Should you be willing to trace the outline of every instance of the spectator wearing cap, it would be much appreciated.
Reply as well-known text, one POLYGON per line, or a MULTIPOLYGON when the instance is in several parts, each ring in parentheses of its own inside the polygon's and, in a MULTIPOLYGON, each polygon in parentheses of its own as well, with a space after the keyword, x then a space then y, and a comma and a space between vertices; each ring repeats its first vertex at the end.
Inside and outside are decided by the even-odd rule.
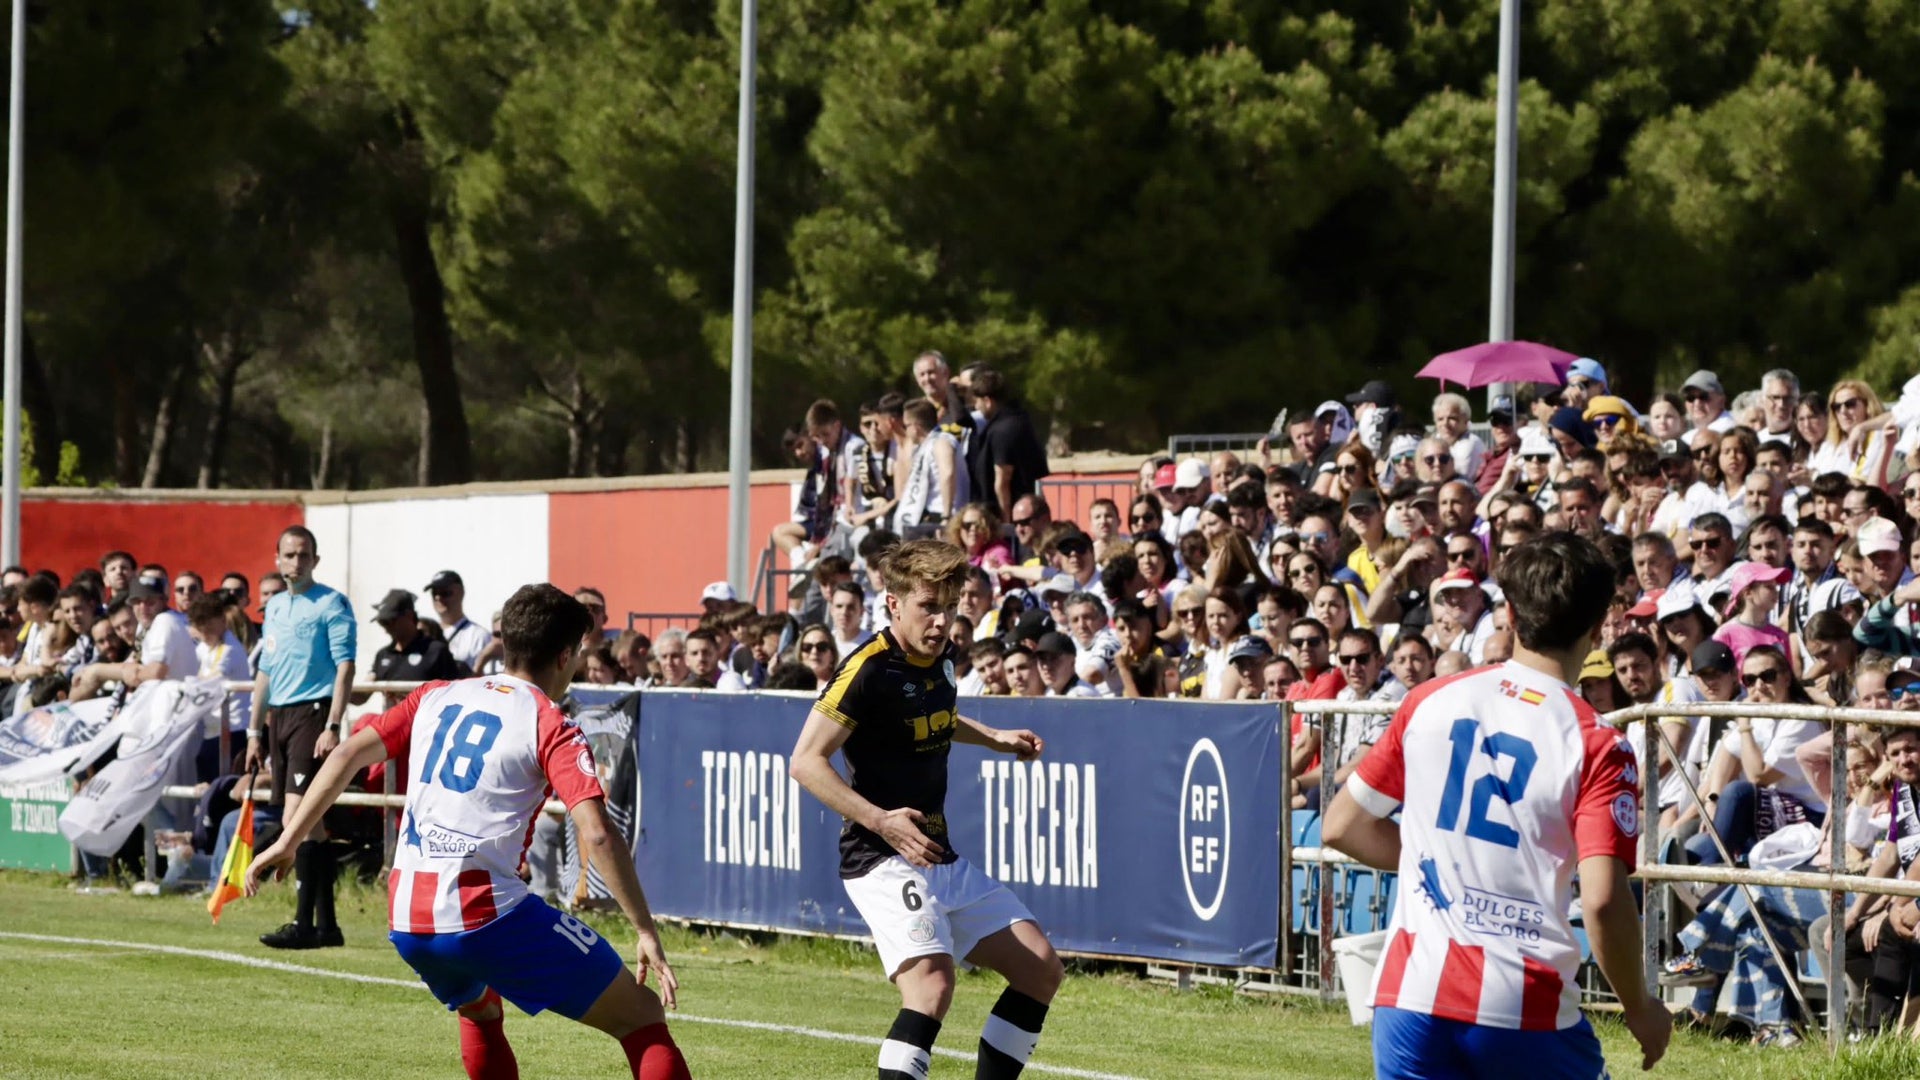
POLYGON ((1629 404, 1622 398, 1609 395, 1599 395, 1588 401, 1581 413, 1581 417, 1594 431, 1597 448, 1606 449, 1621 435, 1637 434, 1639 429, 1638 423, 1629 404))
POLYGON ((1503 395, 1493 399, 1489 406, 1488 420, 1493 442, 1483 457, 1480 468, 1474 473, 1463 473, 1461 478, 1469 480, 1482 495, 1498 489, 1508 463, 1519 447, 1520 437, 1515 425, 1514 402, 1511 396, 1503 395))
POLYGON ((1561 457, 1554 441, 1542 427, 1530 426, 1521 433, 1516 456, 1510 460, 1508 475, 1510 479, 1499 488, 1513 490, 1544 511, 1554 506, 1557 501, 1553 486, 1553 476, 1561 457))
POLYGON ((1566 385, 1562 393, 1563 405, 1583 411, 1594 398, 1610 394, 1609 381, 1603 366, 1592 358, 1581 357, 1569 366, 1566 385))
POLYGON ((1197 528, 1201 509, 1212 492, 1211 476, 1207 464, 1196 458, 1189 458, 1177 463, 1172 494, 1180 508, 1177 518, 1167 521, 1162 529, 1171 541, 1177 543, 1182 535, 1197 528))
MULTIPOLYGON (((1673 658, 1678 664, 1668 663, 1677 673, 1669 677, 1669 685, 1676 682, 1686 684, 1690 689, 1675 696, 1685 696, 1691 701, 1726 703, 1741 699, 1742 693, 1738 668, 1729 647, 1709 639, 1700 642, 1689 652, 1673 658)), ((1716 805, 1711 799, 1704 804, 1687 795, 1673 821, 1675 835, 1690 831, 1689 823, 1699 819, 1716 805)), ((1712 756, 1712 746, 1706 745, 1698 750, 1701 762, 1696 780, 1703 796, 1707 794, 1707 768, 1712 756)), ((1695 755, 1695 743, 1710 738, 1711 726, 1701 721, 1695 728, 1694 740, 1687 743, 1689 759, 1695 755)))
POLYGON ((967 449, 971 492, 997 510, 1013 506, 1016 496, 1035 491, 1038 482, 1050 474, 1045 453, 1031 419, 1015 400, 1002 373, 990 368, 982 368, 971 374, 970 385, 975 404, 985 422, 967 449))
POLYGON ((1735 426, 1736 421, 1728 407, 1728 397, 1715 372, 1702 369, 1694 372, 1683 384, 1682 397, 1689 427, 1695 430, 1709 429, 1718 432, 1725 432, 1735 426))
POLYGON ((1457 567, 1441 575, 1430 588, 1430 602, 1432 621, 1427 633, 1428 639, 1437 651, 1456 650, 1467 654, 1475 665, 1485 662, 1486 643, 1496 630, 1496 622, 1481 583, 1470 568, 1457 567))
POLYGON ((1709 641, 1716 624, 1703 606, 1692 581, 1680 581, 1663 591, 1656 602, 1654 617, 1666 647, 1670 667, 1675 674, 1685 670, 1696 648, 1703 642, 1709 641))
MULTIPOLYGON (((75 681, 69 700, 83 700, 96 695, 110 682, 116 682, 130 690, 147 681, 190 678, 199 671, 199 661, 186 616, 169 608, 165 579, 137 578, 128 591, 128 606, 138 622, 135 639, 139 643, 133 657, 118 665, 94 664, 82 669, 82 679, 75 681)), ((42 585, 50 599, 58 594, 46 578, 31 578, 21 586, 22 609, 35 600, 42 585)), ((24 689, 15 706, 24 706, 26 696, 24 689)))
MULTIPOLYGON (((1454 476, 1474 478, 1479 476, 1484 466, 1487 452, 1484 442, 1470 431, 1470 407, 1466 397, 1457 393, 1447 392, 1436 396, 1432 408, 1435 437, 1447 446, 1452 459, 1454 476)), ((1449 476, 1444 479, 1430 478, 1424 472, 1420 475, 1424 482, 1436 484, 1444 483, 1455 477, 1449 476)), ((1427 450, 1422 447, 1420 466, 1426 466, 1424 459, 1427 450)))
POLYGON ((1045 687, 1045 697, 1103 697, 1099 688, 1082 679, 1077 671, 1079 653, 1070 637, 1055 630, 1042 635, 1033 651, 1040 675, 1045 687))
POLYGON ((732 584, 727 581, 716 581, 705 586, 700 597, 700 603, 704 614, 711 615, 738 601, 738 596, 732 584))
POLYGON ((470 673, 477 671, 481 658, 494 637, 488 628, 468 618, 464 610, 465 590, 462 576, 454 570, 442 570, 434 575, 426 587, 443 638, 452 657, 470 673))
POLYGON ((1875 517, 1862 524, 1855 533, 1862 557, 1871 565, 1867 575, 1871 602, 1853 631, 1860 646, 1898 657, 1920 655, 1920 580, 1913 577, 1903 553, 1905 546, 1896 525, 1883 518, 1875 517))
MULTIPOLYGON (((471 669, 454 655, 449 644, 424 632, 417 611, 415 594, 405 589, 392 589, 385 595, 375 610, 374 620, 389 637, 389 643, 377 653, 373 663, 374 680, 384 682, 420 682, 463 678, 472 673, 471 669)), ((387 702, 394 703, 404 697, 404 693, 388 693, 387 702)))
POLYGON ((1373 555, 1389 537, 1386 517, 1378 490, 1370 487, 1355 490, 1348 497, 1345 508, 1345 525, 1360 541, 1349 555, 1345 565, 1357 577, 1364 591, 1371 592, 1379 586, 1380 570, 1373 555))
POLYGON ((1273 656, 1273 650, 1265 638, 1251 634, 1244 634, 1230 643, 1224 650, 1225 659, 1216 700, 1261 700, 1265 693, 1264 669, 1273 656))
POLYGON ((1749 561, 1740 563, 1730 576, 1727 590, 1728 598, 1722 608, 1723 624, 1713 633, 1713 639, 1727 645, 1733 652, 1737 663, 1743 660, 1750 649, 1768 644, 1787 654, 1790 650, 1789 636, 1770 621, 1779 593, 1779 585, 1790 577, 1789 572, 1760 563, 1749 561))
POLYGON ((1381 456, 1387 445, 1390 432, 1398 420, 1397 400, 1391 385, 1385 381, 1376 379, 1366 382, 1359 391, 1346 396, 1345 400, 1351 411, 1359 441, 1376 457, 1381 456))

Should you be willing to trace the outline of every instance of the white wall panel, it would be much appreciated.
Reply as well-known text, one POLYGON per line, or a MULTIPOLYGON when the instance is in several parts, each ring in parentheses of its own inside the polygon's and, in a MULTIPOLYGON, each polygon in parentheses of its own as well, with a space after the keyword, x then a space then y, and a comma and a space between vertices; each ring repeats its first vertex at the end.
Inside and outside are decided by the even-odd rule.
MULTIPOLYGON (((404 588, 417 594, 422 615, 431 618, 431 605, 424 588, 435 573, 446 568, 460 573, 467 587, 467 616, 484 624, 520 585, 547 580, 549 569, 548 495, 541 493, 348 504, 345 582, 338 563, 323 564, 317 578, 347 591, 361 622, 359 656, 364 670, 387 638, 371 620, 375 607, 390 588, 404 588)), ((328 538, 314 526, 325 554, 328 538)), ((309 510, 310 523, 321 508, 309 510)))

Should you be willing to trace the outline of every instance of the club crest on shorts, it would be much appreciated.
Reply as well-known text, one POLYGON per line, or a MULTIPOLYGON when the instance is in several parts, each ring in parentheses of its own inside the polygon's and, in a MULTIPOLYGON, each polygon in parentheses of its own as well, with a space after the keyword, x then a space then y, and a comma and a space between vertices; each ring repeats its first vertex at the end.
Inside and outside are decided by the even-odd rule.
POLYGON ((935 930, 932 918, 926 915, 916 915, 909 919, 907 926, 907 937, 910 942, 917 945, 929 944, 935 940, 935 930))
POLYGON ((1622 793, 1614 799, 1611 809, 1613 817, 1622 834, 1630 837, 1638 835, 1640 830, 1639 815, 1639 804, 1637 799, 1632 793, 1622 793))

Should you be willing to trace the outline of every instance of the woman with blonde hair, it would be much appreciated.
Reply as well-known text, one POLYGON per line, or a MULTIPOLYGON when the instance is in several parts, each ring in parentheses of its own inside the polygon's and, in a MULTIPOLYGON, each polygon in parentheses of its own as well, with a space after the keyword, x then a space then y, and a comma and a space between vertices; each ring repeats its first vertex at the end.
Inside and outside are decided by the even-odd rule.
POLYGON ((1857 482, 1883 488, 1887 486, 1895 440, 1885 428, 1869 423, 1886 412, 1883 404, 1869 385, 1859 379, 1846 379, 1835 383, 1828 396, 1829 421, 1824 442, 1813 448, 1808 464, 1810 473, 1815 477, 1828 472, 1840 473, 1857 482))
POLYGON ((1216 536, 1211 543, 1211 551, 1205 565, 1205 583, 1211 588, 1237 588, 1260 577, 1257 558, 1249 542, 1243 534, 1231 529, 1216 536))
POLYGON ((998 514, 986 503, 974 502, 966 505, 950 520, 947 531, 947 540, 967 553, 970 564, 991 571, 1012 561, 1011 548, 1001 534, 1001 523, 998 514))

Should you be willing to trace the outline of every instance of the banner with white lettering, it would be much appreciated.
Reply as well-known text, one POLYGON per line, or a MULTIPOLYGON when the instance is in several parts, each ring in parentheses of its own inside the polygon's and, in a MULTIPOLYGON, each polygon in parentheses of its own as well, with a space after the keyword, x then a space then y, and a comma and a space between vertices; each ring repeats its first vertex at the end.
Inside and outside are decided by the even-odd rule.
POLYGON ((205 723, 217 713, 225 694, 218 679, 185 681, 169 680, 144 683, 130 696, 120 715, 127 722, 115 759, 93 776, 73 797, 59 817, 60 831, 81 850, 104 856, 117 852, 155 803, 184 758, 189 760, 200 744, 205 723))
MULTIPOLYGON (((968 698, 961 703, 968 715, 996 728, 1030 728, 1047 740, 1044 756, 1030 764, 957 743, 951 752, 946 814, 957 853, 1019 894, 1061 950, 1243 967, 1276 967, 1280 910, 1278 712, 1272 705, 1154 701, 968 698)), ((839 818, 787 777, 787 758, 812 702, 805 696, 648 691, 639 732, 642 811, 638 864, 655 910, 677 917, 738 925, 838 933, 865 933, 838 880, 839 818)))
POLYGON ((71 705, 59 701, 0 721, 0 784, 37 784, 67 775, 92 763, 111 747, 125 727, 125 722, 115 716, 112 698, 98 698, 71 705))

